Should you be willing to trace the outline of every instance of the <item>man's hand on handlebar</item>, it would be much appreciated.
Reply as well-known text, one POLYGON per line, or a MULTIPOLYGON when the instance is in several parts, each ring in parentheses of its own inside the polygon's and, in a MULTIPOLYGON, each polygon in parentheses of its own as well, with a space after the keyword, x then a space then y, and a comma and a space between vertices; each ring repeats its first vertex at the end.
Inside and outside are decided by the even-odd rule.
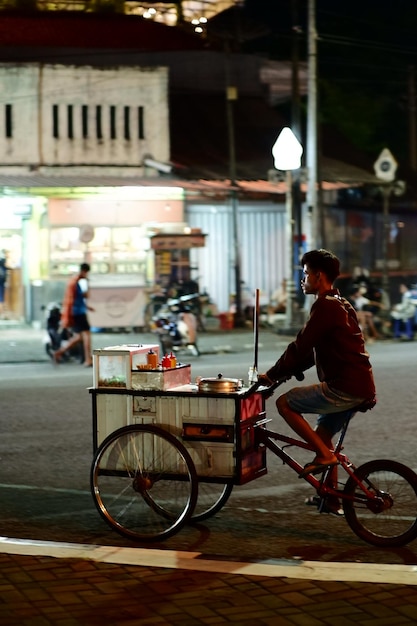
POLYGON ((258 374, 258 378, 257 382, 259 386, 269 387, 275 383, 275 381, 273 381, 265 374, 258 374))
POLYGON ((291 379, 293 376, 299 381, 304 380, 304 374, 301 372, 297 372, 295 373, 281 378, 277 381, 272 380, 265 374, 258 374, 258 386, 262 386, 269 387, 273 386, 276 387, 291 379))

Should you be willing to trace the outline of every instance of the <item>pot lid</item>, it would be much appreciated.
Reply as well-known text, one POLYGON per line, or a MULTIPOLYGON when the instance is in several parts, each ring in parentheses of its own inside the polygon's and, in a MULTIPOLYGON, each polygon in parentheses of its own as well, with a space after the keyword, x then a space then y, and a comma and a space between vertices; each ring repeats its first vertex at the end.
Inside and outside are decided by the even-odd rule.
POLYGON ((215 391, 222 392, 235 391, 240 388, 241 382, 239 379, 223 377, 222 373, 217 375, 219 376, 215 377, 201 378, 198 384, 200 391, 215 391))

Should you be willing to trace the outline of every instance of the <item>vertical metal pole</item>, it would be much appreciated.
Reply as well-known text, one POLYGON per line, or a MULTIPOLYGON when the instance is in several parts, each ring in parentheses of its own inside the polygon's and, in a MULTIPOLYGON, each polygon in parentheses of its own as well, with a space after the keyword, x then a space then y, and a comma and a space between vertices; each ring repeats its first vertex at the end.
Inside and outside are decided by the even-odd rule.
POLYGON ((308 95, 307 118, 307 129, 306 164, 308 173, 307 194, 307 204, 311 217, 311 248, 319 247, 320 234, 318 214, 317 193, 317 36, 315 24, 315 0, 309 0, 308 5, 308 95))
POLYGON ((239 327, 245 324, 242 313, 241 280, 241 269, 240 246, 239 230, 238 209, 238 197, 236 187, 236 162, 235 145, 234 122, 234 102, 237 98, 237 89, 230 85, 230 60, 228 47, 227 45, 226 56, 226 101, 227 121, 229 145, 229 165, 231 188, 231 192, 230 197, 232 205, 233 233, 234 255, 235 300, 236 311, 235 316, 235 326, 239 327))
POLYGON ((254 362, 253 366, 256 373, 258 369, 258 358, 259 336, 259 322, 260 306, 259 301, 260 293, 259 289, 255 289, 255 297, 254 320, 254 362))
MULTIPOLYGON (((294 134, 300 143, 302 143, 301 128, 301 107, 299 83, 299 41, 301 30, 299 24, 299 0, 291 0, 292 26, 292 109, 291 113, 292 127, 294 134)), ((297 245, 297 259, 294 258, 294 263, 299 261, 301 254, 303 227, 302 222, 300 170, 293 170, 292 195, 294 226, 294 244, 296 237, 297 245)), ((300 306, 303 299, 300 285, 301 273, 294 268, 294 297, 300 306)))
POLYGON ((409 67, 408 90, 409 123, 409 146, 410 168, 413 172, 417 171, 417 145, 416 122, 416 97, 415 74, 415 69, 414 65, 409 67))
POLYGON ((28 253, 30 249, 29 234, 30 222, 28 217, 24 216, 22 219, 22 249, 23 253, 22 260, 22 280, 24 292, 24 318, 26 323, 30 323, 32 320, 32 291, 30 279, 30 275, 28 253))
MULTIPOLYGON (((382 188, 383 196, 383 224, 382 257, 383 264, 382 271, 382 286, 385 297, 386 306, 389 307, 390 303, 389 269, 388 259, 389 237, 390 226, 389 221, 389 200, 392 188, 391 185, 387 185, 382 188)), ((389 316, 389 311, 385 310, 385 317, 389 316)))
POLYGON ((289 331, 293 325, 294 297, 295 288, 294 281, 294 224, 293 207, 292 184, 292 171, 287 169, 286 174, 286 228, 288 251, 287 285, 286 286, 287 291, 286 312, 286 324, 289 331))

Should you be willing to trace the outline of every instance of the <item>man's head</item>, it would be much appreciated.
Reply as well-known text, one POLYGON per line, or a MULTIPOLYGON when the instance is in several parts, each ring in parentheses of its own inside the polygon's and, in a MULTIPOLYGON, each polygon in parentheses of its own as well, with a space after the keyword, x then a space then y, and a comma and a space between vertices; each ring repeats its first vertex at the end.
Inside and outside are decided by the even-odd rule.
POLYGON ((80 266, 80 275, 85 277, 90 271, 90 265, 87 263, 82 263, 80 266))
POLYGON ((309 251, 304 254, 301 260, 301 264, 303 268, 304 277, 302 281, 302 287, 305 294, 316 294, 328 290, 340 273, 340 263, 338 258, 332 253, 323 249, 309 251))

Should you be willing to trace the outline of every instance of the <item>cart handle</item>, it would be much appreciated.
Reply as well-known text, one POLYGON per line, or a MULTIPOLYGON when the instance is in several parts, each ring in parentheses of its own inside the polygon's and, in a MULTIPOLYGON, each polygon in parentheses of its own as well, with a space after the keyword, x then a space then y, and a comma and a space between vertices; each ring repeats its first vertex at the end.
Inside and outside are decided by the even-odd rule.
MULTIPOLYGON (((278 380, 274 382, 268 386, 261 386, 258 381, 254 382, 248 390, 248 395, 256 392, 261 394, 267 398, 272 396, 275 391, 278 387, 292 378, 292 375, 278 380)), ((297 373, 293 375, 298 381, 302 381, 305 377, 302 371, 297 373)))

